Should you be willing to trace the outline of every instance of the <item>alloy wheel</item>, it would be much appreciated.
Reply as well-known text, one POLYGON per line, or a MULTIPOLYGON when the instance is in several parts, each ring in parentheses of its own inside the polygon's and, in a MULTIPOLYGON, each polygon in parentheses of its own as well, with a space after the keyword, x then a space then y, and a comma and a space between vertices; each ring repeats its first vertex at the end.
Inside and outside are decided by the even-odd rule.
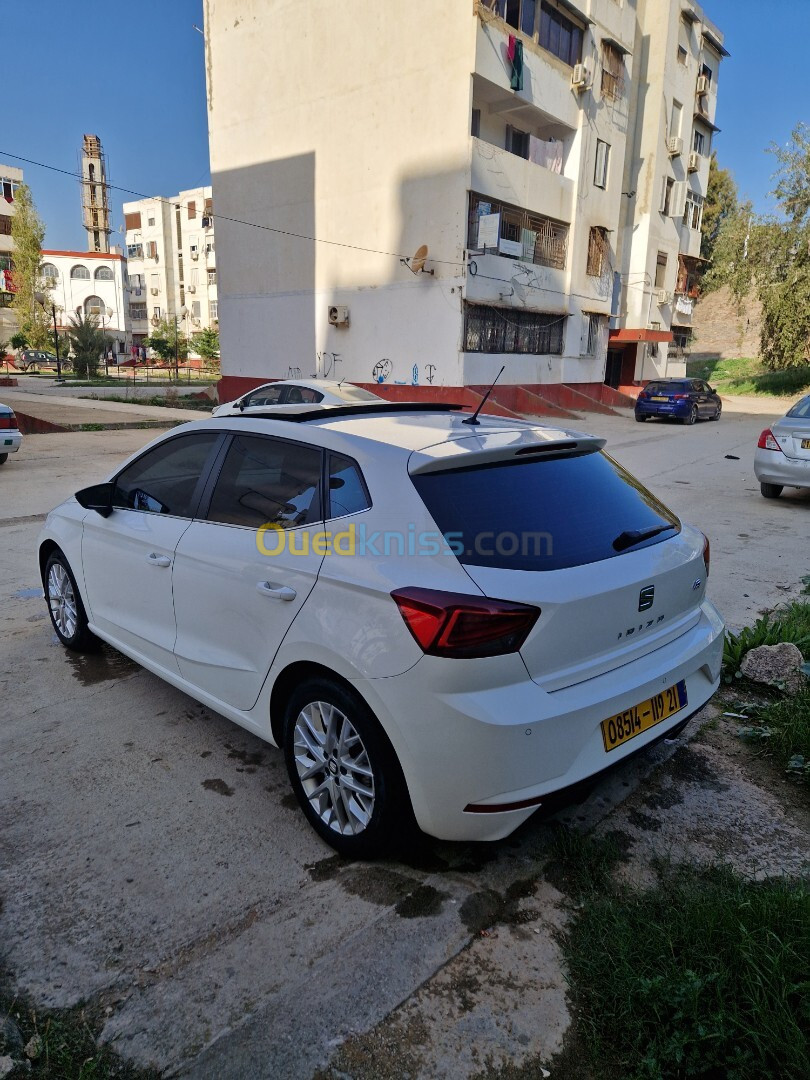
POLYGON ((318 817, 329 829, 343 836, 357 836, 368 827, 374 810, 375 794, 374 775, 367 751, 360 736, 344 712, 329 702, 315 701, 305 705, 294 722, 294 762, 305 797, 318 817))
POLYGON ((52 618, 57 629, 66 640, 74 637, 78 624, 78 614, 75 594, 71 580, 64 566, 58 562, 54 562, 49 569, 47 583, 48 602, 52 618))

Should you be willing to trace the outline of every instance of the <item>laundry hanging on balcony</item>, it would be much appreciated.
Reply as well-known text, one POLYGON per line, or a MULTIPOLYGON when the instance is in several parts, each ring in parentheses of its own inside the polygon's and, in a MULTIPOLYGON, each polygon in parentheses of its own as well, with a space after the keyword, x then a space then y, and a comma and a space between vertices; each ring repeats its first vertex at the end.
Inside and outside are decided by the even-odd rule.
POLYGON ((523 44, 520 40, 516 39, 514 35, 510 35, 507 51, 507 56, 511 63, 512 67, 510 83, 511 89, 518 91, 523 89, 523 44))
POLYGON ((562 172, 563 156, 563 141, 553 138, 547 139, 539 139, 534 136, 530 135, 529 140, 529 160, 558 174, 562 172))

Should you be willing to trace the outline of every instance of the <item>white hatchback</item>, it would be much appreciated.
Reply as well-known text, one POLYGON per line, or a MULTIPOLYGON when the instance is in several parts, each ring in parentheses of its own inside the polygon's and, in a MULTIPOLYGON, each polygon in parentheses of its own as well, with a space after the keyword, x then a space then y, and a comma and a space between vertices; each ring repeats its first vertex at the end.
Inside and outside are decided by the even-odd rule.
POLYGON ((344 381, 320 379, 292 379, 263 384, 233 401, 219 405, 211 411, 214 416, 238 415, 245 412, 261 412, 269 408, 294 409, 306 404, 336 405, 384 400, 369 391, 344 381))
POLYGON ((19 450, 22 443, 22 436, 15 413, 9 406, 0 403, 0 466, 6 463, 9 453, 15 453, 19 450))
POLYGON ((450 840, 493 840, 506 836, 541 806, 547 807, 627 756, 682 728, 719 686, 724 623, 705 595, 709 563, 708 540, 679 519, 602 450, 604 439, 484 414, 478 424, 447 406, 382 403, 204 420, 173 429, 123 464, 105 483, 83 490, 50 513, 40 538, 39 558, 51 619, 62 642, 71 649, 92 648, 101 638, 183 691, 284 750, 290 780, 309 823, 339 852, 367 856, 389 847, 413 820, 428 834, 450 840))

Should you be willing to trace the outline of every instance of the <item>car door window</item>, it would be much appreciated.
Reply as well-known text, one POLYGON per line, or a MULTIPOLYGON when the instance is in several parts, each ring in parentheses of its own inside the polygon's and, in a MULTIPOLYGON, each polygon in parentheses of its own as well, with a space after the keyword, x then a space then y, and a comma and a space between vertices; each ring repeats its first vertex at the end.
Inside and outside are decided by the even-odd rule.
POLYGON ((284 388, 280 385, 261 388, 247 395, 242 401, 244 407, 250 407, 274 405, 279 403, 284 388))
POLYGON ((368 509, 371 504, 359 467, 352 460, 337 454, 331 454, 329 465, 329 503, 328 518, 338 518, 368 509))
POLYGON ((181 517, 191 517, 195 509, 200 482, 206 471, 215 445, 221 436, 216 432, 200 432, 174 438, 148 451, 122 471, 116 479, 113 500, 113 507, 181 517))
POLYGON ((321 451, 294 443, 261 436, 238 435, 233 439, 213 492, 207 516, 209 521, 255 528, 265 525, 286 529, 320 520, 320 499, 321 451))

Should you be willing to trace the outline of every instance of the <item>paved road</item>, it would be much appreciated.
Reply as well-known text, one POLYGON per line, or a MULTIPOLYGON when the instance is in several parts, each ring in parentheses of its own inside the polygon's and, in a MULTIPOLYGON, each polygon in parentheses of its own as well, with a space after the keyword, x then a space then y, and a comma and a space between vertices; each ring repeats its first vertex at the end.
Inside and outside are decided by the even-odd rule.
MULTIPOLYGON (((484 846, 430 843, 409 863, 341 864, 305 824, 290 795, 280 754, 112 652, 97 658, 72 657, 56 644, 43 608, 35 564, 35 539, 45 512, 70 491, 101 479, 116 463, 154 434, 130 430, 27 437, 22 452, 0 469, 0 693, 4 721, 0 730, 0 942, 19 986, 44 1005, 68 1005, 90 996, 110 1009, 105 1033, 125 1054, 181 1075, 213 1078, 310 1077, 348 1035, 368 1030, 403 1002, 419 1009, 419 1026, 401 1030, 396 1039, 420 1042, 429 1062, 412 1075, 457 1077, 480 1070, 484 1055, 551 1054, 558 1048, 567 1020, 564 984, 552 930, 561 917, 551 888, 524 890, 548 849, 553 826, 534 818, 508 842, 484 846), (482 938, 479 932, 506 912, 515 916, 509 933, 482 938)), ((728 412, 721 422, 685 428, 598 416, 582 426, 609 436, 611 450, 675 509, 710 534, 714 550, 710 592, 734 625, 791 594, 807 567, 810 495, 767 501, 759 496, 751 468, 751 450, 764 419, 728 412)), ((603 818, 671 752, 665 747, 619 772, 573 814, 587 824, 603 818)))

